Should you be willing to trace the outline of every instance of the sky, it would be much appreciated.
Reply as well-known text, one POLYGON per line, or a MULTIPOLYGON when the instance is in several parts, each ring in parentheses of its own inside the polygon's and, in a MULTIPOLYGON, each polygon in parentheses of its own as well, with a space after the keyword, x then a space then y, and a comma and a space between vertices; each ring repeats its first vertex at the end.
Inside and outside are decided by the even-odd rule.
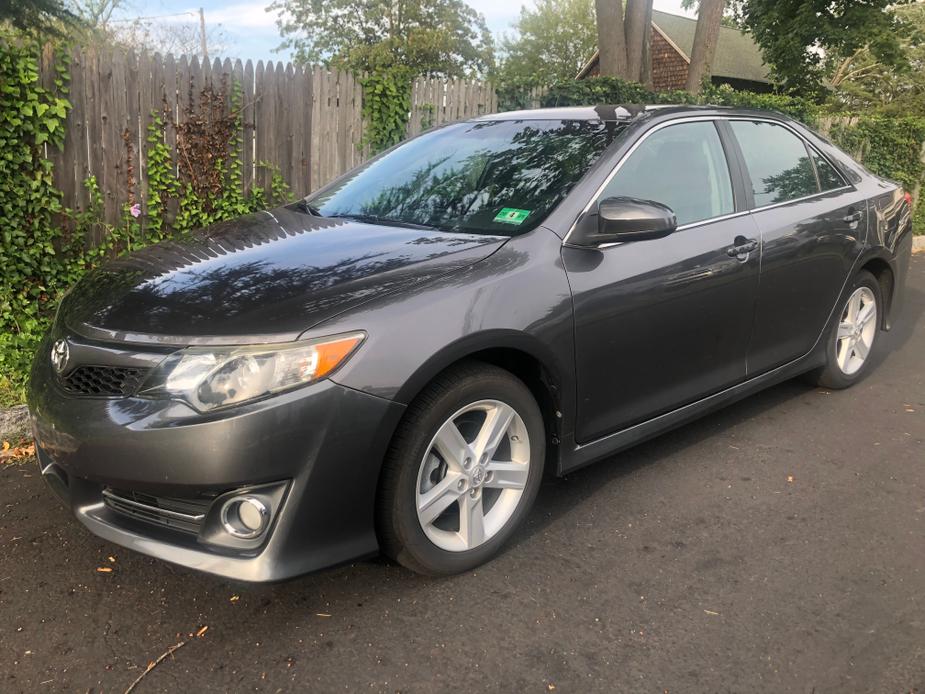
MULTIPOLYGON (((141 17, 159 17, 158 21, 170 21, 198 23, 198 8, 203 7, 207 25, 220 24, 226 40, 227 48, 222 57, 227 57, 258 60, 289 60, 290 51, 275 51, 282 40, 275 22, 275 15, 265 11, 271 0, 239 1, 224 2, 220 0, 193 0, 193 4, 187 0, 128 0, 113 19, 124 20, 141 17)), ((522 5, 529 4, 532 0, 507 2, 503 0, 468 0, 468 4, 483 15, 489 28, 497 38, 504 32, 510 33, 512 24, 517 18, 522 5)), ((679 14, 692 14, 683 11, 680 6, 681 0, 654 0, 654 9, 679 14)))

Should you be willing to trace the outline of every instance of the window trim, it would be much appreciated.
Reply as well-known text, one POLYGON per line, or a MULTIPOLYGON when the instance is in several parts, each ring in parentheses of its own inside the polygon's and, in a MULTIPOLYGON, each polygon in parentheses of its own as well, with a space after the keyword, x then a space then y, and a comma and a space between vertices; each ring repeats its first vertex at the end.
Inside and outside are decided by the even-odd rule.
POLYGON ((847 182, 845 177, 834 164, 809 142, 804 141, 805 146, 807 147, 811 162, 816 175, 817 182, 821 193, 828 193, 842 189, 845 187, 853 187, 847 182), (841 180, 843 185, 835 188, 828 189, 823 191, 822 186, 822 181, 819 175, 819 171, 816 162, 816 157, 822 159, 835 173, 839 180, 841 180))
MULTIPOLYGON (((808 196, 756 207, 751 196, 747 196, 746 209, 737 210, 733 213, 706 219, 679 226, 676 231, 682 231, 692 228, 801 202, 850 190, 856 190, 856 186, 847 181, 838 169, 827 156, 820 152, 800 133, 785 121, 770 117, 737 115, 703 115, 674 118, 655 125, 643 133, 622 156, 573 221, 563 240, 563 245, 569 245, 569 239, 580 221, 590 210, 599 197, 628 159, 649 136, 666 127, 690 122, 713 121, 718 127, 719 122, 740 121, 765 122, 782 126, 798 138, 806 148, 816 151, 828 164, 834 168, 845 184, 844 186, 826 191, 820 191, 808 196)), ((737 140, 732 133, 729 133, 735 146, 738 170, 734 172, 728 161, 730 177, 738 176, 742 186, 748 189, 745 179, 747 168, 737 140)), ((723 129, 716 127, 721 140, 725 139, 723 129)), ((615 245, 621 245, 621 241, 610 244, 604 244, 599 248, 605 248, 615 245)), ((735 195, 736 184, 732 183, 735 195)), ((815 166, 810 155, 810 162, 815 166)), ((747 183, 751 183, 750 177, 747 183)))

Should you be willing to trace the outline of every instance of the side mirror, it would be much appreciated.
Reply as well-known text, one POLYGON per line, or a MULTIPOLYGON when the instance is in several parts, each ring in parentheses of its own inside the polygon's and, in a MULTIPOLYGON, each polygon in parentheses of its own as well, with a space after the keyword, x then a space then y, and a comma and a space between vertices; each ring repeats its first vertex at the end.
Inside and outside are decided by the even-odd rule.
POLYGON ((657 202, 625 197, 613 197, 602 200, 598 206, 596 230, 592 224, 585 225, 585 232, 574 241, 579 245, 594 246, 610 243, 657 239, 667 236, 677 229, 677 221, 675 213, 668 207, 657 202))

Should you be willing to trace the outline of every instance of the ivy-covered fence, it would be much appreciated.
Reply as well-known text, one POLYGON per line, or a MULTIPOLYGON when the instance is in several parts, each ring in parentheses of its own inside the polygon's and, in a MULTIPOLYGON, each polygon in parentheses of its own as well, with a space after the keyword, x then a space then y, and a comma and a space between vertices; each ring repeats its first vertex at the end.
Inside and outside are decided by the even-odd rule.
MULTIPOLYGON (((104 220, 116 224, 126 203, 139 203, 146 216, 149 198, 162 192, 147 179, 147 143, 159 136, 169 158, 181 166, 188 161, 192 170, 208 164, 209 147, 196 152, 184 148, 184 138, 209 132, 221 139, 221 132, 233 126, 239 139, 234 162, 226 156, 225 166, 237 166, 238 184, 244 196, 257 189, 270 196, 275 174, 296 194, 307 194, 363 161, 381 137, 399 139, 429 126, 498 110, 493 88, 485 82, 420 78, 396 90, 372 76, 355 76, 349 72, 263 61, 219 60, 201 62, 196 58, 136 54, 115 49, 74 48, 63 56, 47 50, 40 68, 41 80, 58 71, 63 60, 71 80, 70 102, 73 109, 64 124, 64 148, 51 153, 56 184, 66 206, 84 209, 90 202, 90 192, 83 183, 91 176, 97 180, 102 198, 104 220), (398 103, 402 115, 393 122, 376 118, 398 103), (377 132, 398 127, 398 136, 377 132), (192 154, 205 156, 204 162, 190 159, 192 154), (387 104, 374 113, 376 103, 387 104)), ((193 186, 195 194, 217 193, 215 186, 193 186)))

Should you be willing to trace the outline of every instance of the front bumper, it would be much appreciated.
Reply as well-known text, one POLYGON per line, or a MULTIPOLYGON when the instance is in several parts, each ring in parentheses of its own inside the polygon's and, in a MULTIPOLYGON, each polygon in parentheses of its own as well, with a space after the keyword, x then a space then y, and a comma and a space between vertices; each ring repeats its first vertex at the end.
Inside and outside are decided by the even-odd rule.
POLYGON ((37 356, 33 370, 29 400, 38 457, 43 474, 83 524, 99 537, 161 559, 228 578, 250 581, 280 580, 375 553, 378 549, 374 524, 375 497, 381 460, 404 409, 402 405, 325 381, 262 401, 207 415, 200 415, 184 404, 131 397, 99 398, 69 395, 61 388, 51 368, 47 341, 37 356), (114 511, 104 500, 105 489, 129 490, 147 495, 184 498, 220 498, 223 493, 259 488, 265 485, 282 490, 269 530, 256 546, 213 543, 205 528, 214 528, 215 508, 208 510, 203 532, 193 534, 135 519, 114 511))

